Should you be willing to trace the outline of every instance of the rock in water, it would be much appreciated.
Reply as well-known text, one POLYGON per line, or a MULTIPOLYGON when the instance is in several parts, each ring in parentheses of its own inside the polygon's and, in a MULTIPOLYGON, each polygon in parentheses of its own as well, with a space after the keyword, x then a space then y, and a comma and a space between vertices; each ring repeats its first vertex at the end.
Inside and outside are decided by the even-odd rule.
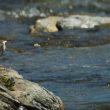
POLYGON ((34 26, 33 24, 30 28, 30 32, 31 34, 35 33, 44 32, 54 32, 62 30, 66 30, 78 28, 82 29, 83 28, 93 28, 97 26, 99 26, 103 24, 110 24, 110 17, 103 17, 97 16, 81 15, 71 15, 67 17, 52 16, 42 19, 40 19, 36 20, 36 22, 34 26))
POLYGON ((66 30, 78 28, 95 28, 95 27, 100 25, 103 24, 110 23, 110 17, 105 17, 95 16, 81 15, 72 15, 70 16, 65 18, 59 21, 58 21, 56 25, 59 30, 66 30))
POLYGON ((43 19, 40 19, 36 20, 36 22, 34 26, 33 24, 30 28, 30 32, 31 34, 41 32, 54 32, 58 31, 57 26, 56 28, 56 24, 60 19, 61 21, 62 17, 55 16, 51 16, 43 19))
POLYGON ((56 96, 51 92, 44 88, 38 85, 37 83, 31 82, 22 78, 22 76, 20 75, 15 71, 14 70, 1 67, 0 68, 0 108, 1 108, 0 110, 64 110, 64 108, 63 104, 61 100, 58 96, 56 96), (9 85, 8 83, 12 81, 14 80, 14 83, 9 85), (14 79, 12 80, 9 78, 14 79))

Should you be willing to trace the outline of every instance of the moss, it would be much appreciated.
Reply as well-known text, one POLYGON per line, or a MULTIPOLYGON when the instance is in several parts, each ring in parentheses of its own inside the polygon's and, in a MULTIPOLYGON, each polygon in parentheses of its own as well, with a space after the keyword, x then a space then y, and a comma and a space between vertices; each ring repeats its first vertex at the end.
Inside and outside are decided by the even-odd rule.
POLYGON ((98 26, 94 27, 97 29, 104 28, 110 28, 110 23, 106 23, 102 24, 98 26))
POLYGON ((11 77, 12 78, 7 78, 7 76, 4 76, 0 77, 0 82, 6 87, 8 87, 6 88, 12 91, 14 91, 14 87, 15 83, 14 79, 11 77))

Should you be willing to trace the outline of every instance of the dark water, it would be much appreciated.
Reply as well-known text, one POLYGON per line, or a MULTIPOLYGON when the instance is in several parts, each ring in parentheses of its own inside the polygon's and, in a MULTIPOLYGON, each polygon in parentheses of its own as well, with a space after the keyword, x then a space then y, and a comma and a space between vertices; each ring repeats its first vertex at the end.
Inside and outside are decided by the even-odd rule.
POLYGON ((110 6, 110 0, 83 0, 83 2, 80 0, 60 0, 58 3, 57 0, 14 0, 0 0, 0 38, 8 40, 7 46, 8 48, 4 56, 0 57, 0 64, 10 68, 14 68, 27 79, 38 83, 45 87, 56 94, 56 95, 60 96, 63 101, 65 105, 65 110, 110 110, 110 50, 110 43, 109 45, 110 38, 107 36, 110 36, 110 29, 105 27, 95 31, 81 30, 77 30, 59 33, 49 33, 40 35, 40 37, 36 35, 33 37, 28 34, 29 26, 34 23, 34 18, 35 16, 39 17, 51 15, 62 14, 66 15, 74 13, 78 13, 78 14, 82 13, 98 15, 104 16, 103 15, 109 16, 110 6), (48 38, 51 38, 52 44, 51 43, 47 46, 43 45, 42 47, 34 48, 34 43, 38 42, 44 45, 48 38), (77 42, 77 36, 80 36, 81 39, 80 42, 77 42), (72 44, 71 48, 66 48, 68 44, 72 44), (62 42, 59 44, 61 45, 53 44, 58 41, 62 42), (91 35, 91 42, 88 41, 91 35))

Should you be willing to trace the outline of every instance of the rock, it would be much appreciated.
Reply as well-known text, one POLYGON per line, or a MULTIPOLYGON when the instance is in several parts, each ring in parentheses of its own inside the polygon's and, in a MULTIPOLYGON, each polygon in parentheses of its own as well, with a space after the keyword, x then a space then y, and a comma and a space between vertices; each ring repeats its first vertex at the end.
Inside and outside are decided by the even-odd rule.
POLYGON ((24 78, 22 76, 18 74, 18 72, 10 68, 5 68, 1 66, 0 67, 0 77, 4 76, 16 78, 21 78, 19 79, 24 78))
POLYGON ((110 23, 110 17, 103 17, 95 16, 81 15, 72 15, 70 16, 65 18, 59 21, 58 21, 56 25, 59 30, 65 30, 79 28, 94 28, 95 27, 103 24, 110 23))
MULTIPOLYGON (((88 47, 99 46, 103 45, 110 44, 110 25, 106 24, 108 25, 102 25, 99 27, 91 29, 75 29, 74 31, 72 30, 68 30, 52 33, 42 33, 42 35, 41 40, 43 36, 44 39, 43 40, 39 42, 39 44, 41 47, 55 47, 53 46, 57 47, 56 46, 60 47, 59 46, 67 48, 82 47, 88 47), (52 37, 49 37, 50 36, 52 37)), ((38 42, 36 43, 34 44, 36 45, 38 42)))
POLYGON ((103 17, 97 16, 81 15, 72 15, 67 17, 51 16, 46 18, 40 19, 37 20, 34 26, 33 24, 30 28, 30 32, 31 34, 35 33, 44 32, 55 32, 59 30, 66 30, 78 28, 93 28, 100 25, 108 23, 110 23, 110 17, 103 17))
POLYGON ((55 16, 51 16, 43 19, 38 19, 35 24, 36 25, 32 25, 30 28, 30 33, 33 34, 31 33, 44 32, 54 32, 58 31, 57 26, 56 28, 56 24, 60 19, 61 21, 62 17, 55 16))
POLYGON ((1 108, 0 110, 64 110, 63 104, 61 100, 58 96, 56 96, 51 92, 50 92, 46 89, 38 85, 37 83, 31 82, 27 80, 23 79, 24 78, 15 71, 14 70, 1 67, 0 68, 0 108, 1 108), (13 79, 15 83, 11 84, 13 81, 13 79), (11 80, 9 79, 12 78, 11 80), (13 77, 12 75, 13 73, 13 77), (8 82, 9 84, 7 84, 8 82), (10 80, 10 83, 9 82, 10 80))
POLYGON ((19 108, 20 104, 20 102, 14 98, 14 97, 7 88, 0 84, 0 110, 17 110, 19 108))

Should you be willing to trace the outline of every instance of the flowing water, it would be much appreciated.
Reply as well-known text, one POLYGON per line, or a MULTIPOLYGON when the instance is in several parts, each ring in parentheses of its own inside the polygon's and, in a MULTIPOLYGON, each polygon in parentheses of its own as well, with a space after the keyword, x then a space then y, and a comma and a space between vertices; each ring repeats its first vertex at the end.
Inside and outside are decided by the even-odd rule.
MULTIPOLYGON (((106 37, 107 35, 110 36, 110 28, 101 28, 100 31, 90 31, 90 32, 83 30, 78 30, 70 31, 62 33, 46 34, 40 36, 36 36, 32 37, 28 32, 30 24, 31 26, 35 21, 35 17, 44 17, 50 15, 66 15, 74 13, 81 14, 91 14, 105 16, 110 16, 110 0, 82 0, 65 0, 59 0, 61 1, 53 0, 0 0, 0 39, 8 39, 7 48, 7 52, 6 50, 5 55, 0 57, 0 64, 6 67, 13 68, 23 75, 23 77, 27 79, 38 83, 45 87, 49 90, 53 92, 57 95, 60 96, 64 103, 66 110, 110 110, 110 52, 110 48, 109 39, 104 43, 100 43, 96 45, 89 45, 88 41, 86 38, 90 36, 97 38, 106 37), (37 42, 45 43, 50 36, 56 41, 61 41, 64 46, 55 44, 46 46, 36 47, 32 46, 37 42), (82 42, 73 41, 74 36, 79 36, 83 38, 82 42), (66 48, 68 42, 75 45, 70 48, 66 48), (85 45, 81 45, 85 38, 85 45), (76 44, 79 45, 77 48, 76 44)), ((92 39, 92 43, 94 40, 92 39)), ((97 39, 95 39, 97 43, 97 39)))

